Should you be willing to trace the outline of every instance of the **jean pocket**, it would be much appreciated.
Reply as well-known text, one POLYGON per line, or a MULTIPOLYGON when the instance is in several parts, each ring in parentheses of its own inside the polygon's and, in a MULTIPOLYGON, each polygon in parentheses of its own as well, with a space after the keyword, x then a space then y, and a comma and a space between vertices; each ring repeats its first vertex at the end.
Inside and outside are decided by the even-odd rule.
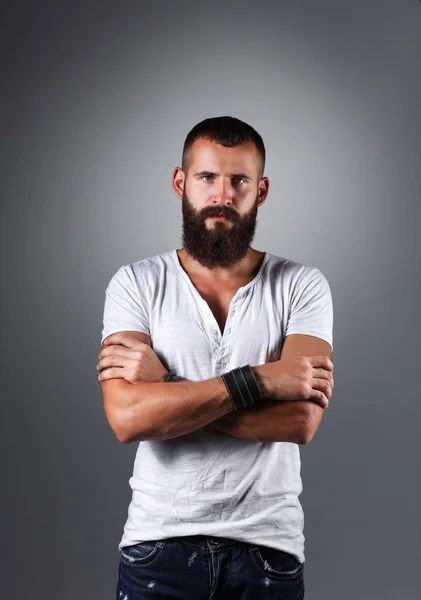
POLYGON ((144 541, 133 545, 122 547, 120 550, 120 558, 123 563, 133 566, 140 566, 149 565, 159 558, 168 540, 153 540, 151 541, 144 541))
POLYGON ((303 569, 303 563, 300 563, 297 558, 291 554, 284 551, 261 545, 249 545, 249 551, 257 567, 267 576, 282 579, 288 579, 299 576, 303 569))

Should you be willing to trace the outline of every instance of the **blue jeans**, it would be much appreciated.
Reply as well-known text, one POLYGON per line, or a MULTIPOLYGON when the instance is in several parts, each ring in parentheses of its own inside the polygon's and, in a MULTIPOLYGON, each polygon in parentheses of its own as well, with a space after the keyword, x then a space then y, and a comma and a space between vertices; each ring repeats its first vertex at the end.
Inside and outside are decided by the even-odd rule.
POLYGON ((193 535, 138 543, 121 549, 118 573, 117 600, 266 600, 303 600, 305 591, 303 575, 304 563, 300 563, 292 554, 259 545, 255 545, 225 538, 201 535, 193 535))

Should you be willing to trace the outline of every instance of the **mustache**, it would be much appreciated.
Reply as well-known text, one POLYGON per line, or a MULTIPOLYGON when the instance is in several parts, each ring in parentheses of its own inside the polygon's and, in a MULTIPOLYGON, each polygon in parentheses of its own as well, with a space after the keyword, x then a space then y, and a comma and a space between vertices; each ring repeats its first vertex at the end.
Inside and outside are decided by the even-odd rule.
POLYGON ((237 222, 239 219, 238 214, 234 210, 227 207, 221 206, 211 206, 202 210, 199 215, 201 220, 204 221, 206 218, 214 216, 222 216, 232 220, 232 221, 237 222))

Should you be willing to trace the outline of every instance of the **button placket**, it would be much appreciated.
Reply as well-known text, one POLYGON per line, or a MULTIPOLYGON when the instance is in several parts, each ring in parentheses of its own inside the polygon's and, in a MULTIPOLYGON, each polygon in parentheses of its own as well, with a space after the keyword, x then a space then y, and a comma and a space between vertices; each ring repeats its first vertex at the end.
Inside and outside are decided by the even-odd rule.
POLYGON ((235 323, 235 317, 236 309, 237 297, 233 302, 228 313, 223 335, 221 336, 221 340, 219 349, 218 353, 216 357, 216 366, 220 372, 224 372, 226 368, 229 361, 229 355, 230 341, 232 328, 235 323))
POLYGON ((224 335, 225 341, 230 335, 234 324, 234 320, 236 312, 237 304, 239 297, 243 294, 238 291, 237 292, 230 306, 230 309, 227 316, 227 319, 224 331, 224 335))
POLYGON ((218 325, 215 318, 206 301, 198 294, 201 303, 203 312, 205 316, 205 320, 207 332, 209 337, 213 354, 217 353, 221 342, 220 337, 220 333, 218 325))
POLYGON ((235 323, 234 321, 238 302, 244 294, 244 290, 240 288, 231 300, 223 333, 221 333, 219 326, 207 302, 198 294, 197 289, 195 294, 201 305, 205 317, 206 326, 211 344, 212 352, 217 363, 219 361, 218 357, 222 354, 226 357, 228 346, 227 342, 231 335, 232 328, 235 323))

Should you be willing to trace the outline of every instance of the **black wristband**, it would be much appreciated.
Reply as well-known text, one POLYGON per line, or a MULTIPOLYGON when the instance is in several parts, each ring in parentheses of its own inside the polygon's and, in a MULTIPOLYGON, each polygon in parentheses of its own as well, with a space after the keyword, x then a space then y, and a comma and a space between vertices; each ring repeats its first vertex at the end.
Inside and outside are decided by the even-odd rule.
POLYGON ((182 379, 183 378, 179 376, 173 371, 169 371, 164 377, 164 382, 168 382, 177 381, 182 379))
POLYGON ((250 365, 236 368, 226 373, 221 375, 230 397, 235 411, 242 408, 251 406, 263 398, 262 394, 250 365))
POLYGON ((253 399, 253 403, 264 398, 259 385, 256 377, 250 365, 248 365, 241 367, 241 371, 246 381, 247 386, 253 399))
POLYGON ((247 406, 248 395, 247 390, 242 389, 236 377, 233 370, 221 375, 230 397, 234 408, 236 410, 247 406))

